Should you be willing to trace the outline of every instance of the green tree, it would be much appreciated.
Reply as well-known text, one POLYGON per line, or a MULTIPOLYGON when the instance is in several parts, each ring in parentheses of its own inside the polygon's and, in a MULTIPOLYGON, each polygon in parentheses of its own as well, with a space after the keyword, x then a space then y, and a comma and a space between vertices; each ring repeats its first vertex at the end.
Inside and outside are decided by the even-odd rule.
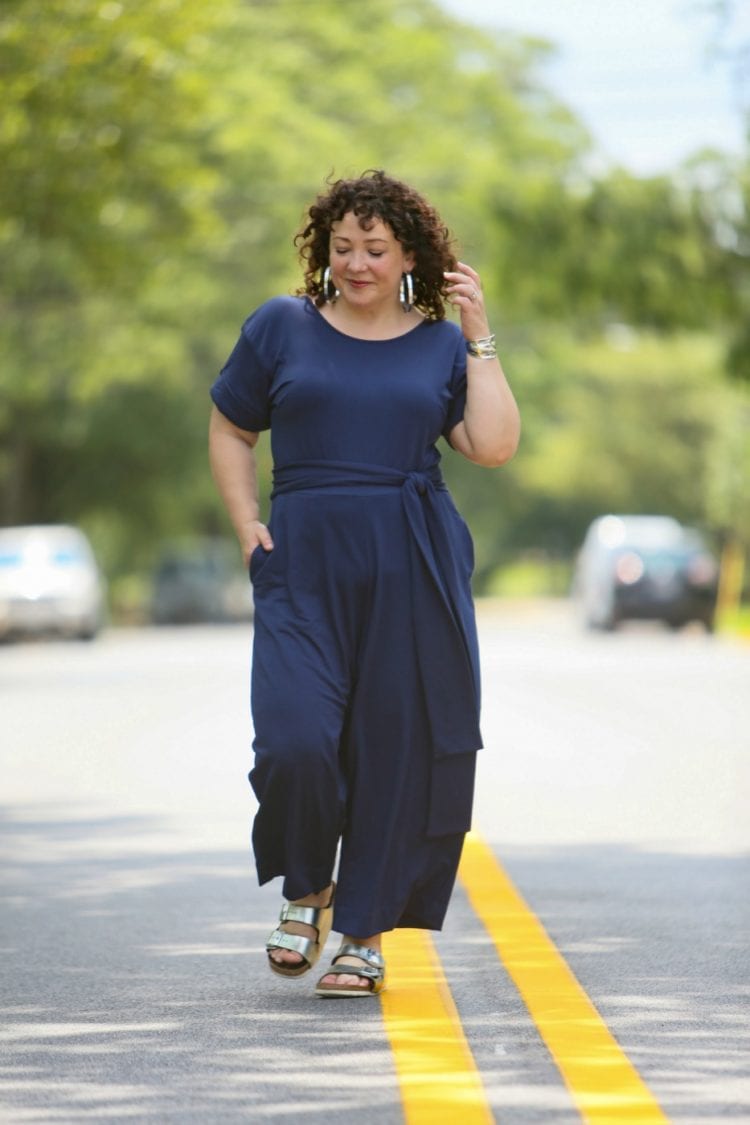
MULTIPOLYGON (((597 412, 619 401, 626 417, 617 436, 639 483, 641 462, 651 466, 652 498, 687 511, 678 477, 685 467, 680 457, 656 459, 636 415, 649 397, 629 397, 630 364, 611 370, 602 335, 614 321, 677 336, 686 329, 733 341, 741 370, 748 225, 727 164, 704 161, 669 178, 641 181, 620 172, 596 178, 584 172, 589 141, 581 125, 545 91, 537 72, 546 50, 538 43, 484 32, 448 17, 433 0, 317 0, 215 0, 157 0, 145 6, 110 0, 6 0, 0 15, 0 44, 5 96, 0 131, 0 255, 0 516, 4 521, 73 518, 92 530, 111 571, 144 566, 163 535, 226 527, 206 469, 207 388, 248 312, 272 293, 295 289, 300 276, 292 241, 306 205, 329 173, 346 176, 376 165, 412 181, 429 195, 461 239, 460 253, 480 269, 503 354, 523 407, 525 434, 520 459, 501 474, 483 473, 448 456, 449 474, 473 521, 482 572, 525 543, 571 543, 574 531, 606 494, 579 491, 572 468, 565 478, 569 492, 544 484, 561 449, 596 428, 597 412)), ((695 435, 664 393, 653 401, 692 440, 695 435)), ((711 367, 715 396, 725 393, 719 362, 711 367)))
POLYGON ((0 19, 0 48, 6 80, 6 111, 0 131, 0 249, 7 267, 0 289, 2 364, 0 371, 0 502, 4 520, 74 518, 111 529, 113 557, 179 527, 216 522, 216 508, 204 468, 206 387, 249 309, 276 290, 294 286, 298 274, 291 242, 304 206, 329 170, 345 174, 378 163, 419 181, 488 255, 493 232, 483 220, 484 199, 495 181, 568 166, 582 142, 580 129, 534 84, 534 51, 518 43, 496 41, 445 17, 435 4, 419 0, 406 13, 396 1, 318 3, 161 0, 145 7, 115 2, 9 0, 0 19))
MULTIPOLYGON (((722 340, 709 334, 687 334, 666 338, 618 326, 605 336, 585 344, 553 330, 540 337, 538 350, 518 353, 516 374, 524 395, 524 433, 520 455, 505 469, 502 492, 470 477, 463 466, 451 464, 448 471, 460 506, 478 528, 479 586, 485 585, 495 567, 532 546, 552 557, 570 558, 575 552, 591 519, 605 512, 669 513, 689 524, 719 530, 719 507, 712 491, 721 473, 729 473, 729 448, 724 442, 733 414, 727 412, 732 392, 722 384, 722 340), (493 521, 486 516, 491 503, 502 508, 493 521)), ((738 465, 722 490, 724 519, 736 519, 738 465)))
POLYGON ((113 2, 10 0, 0 15, 0 48, 4 78, 4 112, 0 126, 0 254, 5 264, 0 290, 0 448, 0 507, 4 520, 74 518, 101 507, 115 512, 132 493, 145 519, 151 490, 136 490, 139 475, 181 470, 187 458, 184 443, 164 441, 157 426, 147 438, 140 425, 144 410, 153 417, 157 402, 180 423, 180 373, 191 362, 183 341, 147 299, 164 255, 189 253, 201 231, 215 226, 210 199, 212 173, 198 142, 203 83, 195 81, 207 49, 205 5, 195 2, 159 2, 135 7, 113 2))

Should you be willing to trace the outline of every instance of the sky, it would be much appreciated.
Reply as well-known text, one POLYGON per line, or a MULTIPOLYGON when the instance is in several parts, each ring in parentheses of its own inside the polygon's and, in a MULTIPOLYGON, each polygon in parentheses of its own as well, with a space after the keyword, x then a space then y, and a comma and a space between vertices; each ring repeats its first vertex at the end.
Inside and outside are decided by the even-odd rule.
POLYGON ((703 0, 517 0, 440 0, 442 7, 465 22, 543 37, 558 46, 557 54, 540 71, 544 84, 575 112, 592 134, 603 163, 620 163, 639 176, 666 172, 700 149, 711 146, 735 154, 743 149, 742 97, 748 103, 748 87, 741 91, 738 71, 712 51, 712 43, 725 47, 750 42, 750 0, 736 0, 733 20, 723 32, 703 0))

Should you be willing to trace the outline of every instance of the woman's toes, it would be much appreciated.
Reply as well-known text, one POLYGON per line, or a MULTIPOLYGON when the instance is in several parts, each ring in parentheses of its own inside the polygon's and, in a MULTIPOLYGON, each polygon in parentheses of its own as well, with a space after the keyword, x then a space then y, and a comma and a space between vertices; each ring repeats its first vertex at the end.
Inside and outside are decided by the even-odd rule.
POLYGON ((274 950, 269 953, 271 957, 276 963, 293 965, 301 963, 303 959, 300 954, 289 951, 289 952, 282 950, 274 950))
POLYGON ((324 977, 322 983, 347 987, 368 987, 368 981, 364 978, 343 973, 337 973, 335 974, 329 974, 324 977))

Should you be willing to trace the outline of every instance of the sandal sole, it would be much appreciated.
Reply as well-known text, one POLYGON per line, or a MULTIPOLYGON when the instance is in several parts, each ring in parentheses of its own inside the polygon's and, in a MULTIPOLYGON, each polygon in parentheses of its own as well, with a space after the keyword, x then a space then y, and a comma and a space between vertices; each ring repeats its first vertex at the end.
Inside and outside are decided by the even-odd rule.
POLYGON ((338 989, 334 988, 330 989, 316 989, 315 995, 321 998, 332 998, 375 997, 384 991, 382 987, 377 993, 369 988, 355 988, 347 989, 342 988, 338 989))
POLYGON ((290 978, 298 977, 304 975, 314 967, 320 955, 311 963, 305 963, 298 967, 293 966, 289 968, 282 967, 270 957, 268 959, 269 968, 277 975, 290 978))

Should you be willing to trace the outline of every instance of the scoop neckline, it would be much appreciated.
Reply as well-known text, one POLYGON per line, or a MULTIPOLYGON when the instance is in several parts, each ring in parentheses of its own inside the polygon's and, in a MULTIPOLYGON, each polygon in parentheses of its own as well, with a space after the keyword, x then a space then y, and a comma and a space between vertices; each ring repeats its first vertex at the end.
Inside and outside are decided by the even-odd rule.
POLYGON ((325 318, 310 297, 305 293, 304 299, 312 310, 319 322, 332 332, 345 339, 368 344, 385 344, 404 339, 417 332, 430 322, 426 317, 418 324, 406 332, 395 336, 379 339, 373 339, 355 336, 338 329, 325 318))

